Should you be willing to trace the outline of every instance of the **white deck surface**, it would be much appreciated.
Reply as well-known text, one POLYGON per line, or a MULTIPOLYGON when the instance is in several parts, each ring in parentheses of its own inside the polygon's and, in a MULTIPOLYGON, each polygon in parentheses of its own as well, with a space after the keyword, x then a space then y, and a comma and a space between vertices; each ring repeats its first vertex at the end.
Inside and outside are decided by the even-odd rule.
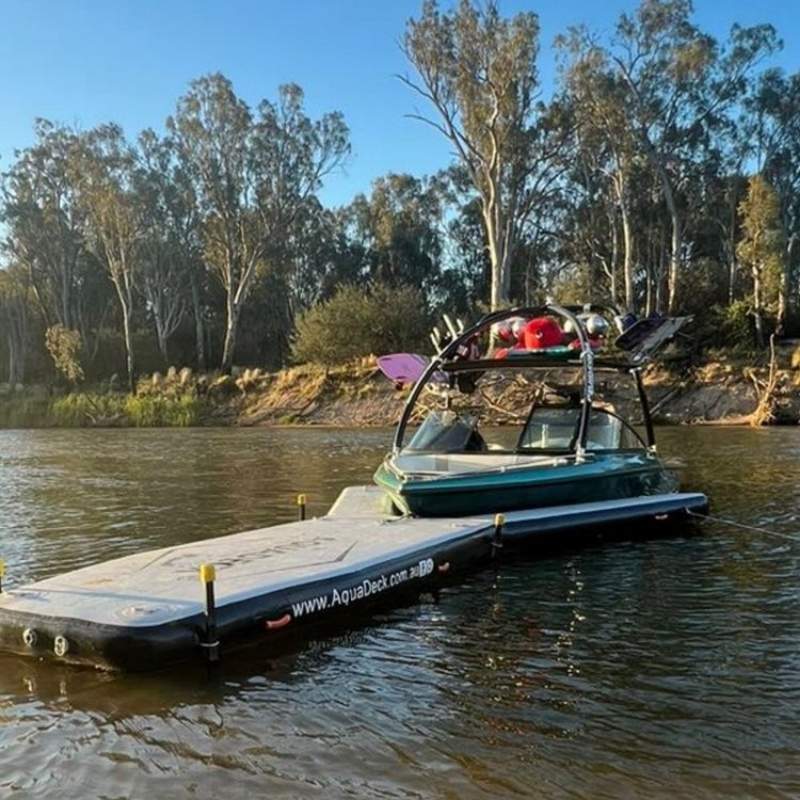
MULTIPOLYGON (((352 572, 448 540, 485 527, 487 519, 381 519, 378 513, 363 506, 342 517, 344 509, 322 518, 286 524, 142 553, 98 564, 0 594, 0 609, 80 619, 99 624, 138 626, 157 625, 203 611, 205 594, 197 573, 202 562, 216 566, 216 598, 218 606, 292 586, 352 572)), ((374 502, 379 490, 364 493, 364 501, 374 502)))
MULTIPOLYGON (((345 491, 326 517, 281 525, 138 554, 92 566, 0 594, 0 609, 84 620, 91 623, 132 626, 156 625, 193 615, 203 610, 204 591, 197 572, 202 563, 215 564, 217 606, 318 580, 345 575, 458 538, 490 529, 493 516, 451 519, 385 518, 382 514, 378 487, 354 487, 345 491)), ((560 519, 570 518, 574 525, 587 524, 601 512, 619 512, 621 517, 646 513, 664 495, 516 512, 505 514, 510 535, 517 531, 551 528, 560 519)), ((695 495, 669 495, 670 499, 699 497, 695 495)))

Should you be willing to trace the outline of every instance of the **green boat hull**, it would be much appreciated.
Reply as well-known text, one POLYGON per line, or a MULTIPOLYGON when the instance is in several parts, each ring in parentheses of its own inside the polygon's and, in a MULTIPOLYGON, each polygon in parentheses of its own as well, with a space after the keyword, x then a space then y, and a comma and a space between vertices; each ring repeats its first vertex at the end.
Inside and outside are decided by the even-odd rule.
POLYGON ((421 479, 403 475, 393 468, 391 458, 387 458, 375 473, 374 479, 402 512, 422 517, 466 516, 589 502, 671 493, 678 490, 678 479, 657 457, 641 451, 616 451, 608 454, 594 454, 584 463, 549 464, 511 469, 458 474, 436 478, 421 479))

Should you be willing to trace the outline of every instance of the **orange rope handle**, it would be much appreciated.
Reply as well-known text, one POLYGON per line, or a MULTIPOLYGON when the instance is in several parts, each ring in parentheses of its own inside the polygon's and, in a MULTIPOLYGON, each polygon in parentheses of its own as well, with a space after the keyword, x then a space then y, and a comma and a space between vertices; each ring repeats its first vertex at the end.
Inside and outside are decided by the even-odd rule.
POLYGON ((288 625, 292 620, 291 614, 287 613, 280 618, 273 620, 266 620, 264 624, 267 630, 275 630, 280 629, 288 625))

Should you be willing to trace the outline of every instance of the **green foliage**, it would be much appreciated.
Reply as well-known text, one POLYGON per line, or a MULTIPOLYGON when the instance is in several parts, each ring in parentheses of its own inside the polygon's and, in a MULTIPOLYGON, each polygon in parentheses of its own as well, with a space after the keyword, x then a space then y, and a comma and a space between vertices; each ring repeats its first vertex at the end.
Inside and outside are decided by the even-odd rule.
POLYGON ((57 427, 74 428, 97 427, 190 427, 202 424, 209 411, 208 401, 200 397, 192 390, 179 395, 172 394, 137 396, 115 393, 104 394, 91 392, 72 393, 50 400, 46 397, 20 393, 0 397, 0 429, 57 427))
MULTIPOLYGON (((349 156, 348 129, 340 113, 311 116, 299 86, 282 86, 269 101, 247 103, 222 74, 192 81, 159 136, 149 130, 127 138, 115 123, 84 130, 39 119, 29 145, 14 154, 0 175, 0 381, 17 386, 50 380, 52 359, 45 348, 45 327, 80 332, 80 346, 57 347, 69 378, 119 390, 129 354, 129 373, 147 373, 184 363, 205 373, 207 362, 276 368, 286 365, 296 320, 295 358, 334 362, 353 355, 426 346, 427 311, 469 317, 495 303, 536 304, 549 295, 563 301, 612 300, 638 313, 667 310, 693 314, 710 342, 745 342, 749 328, 762 342, 773 328, 791 336, 800 334, 800 74, 759 66, 777 44, 771 25, 736 26, 719 42, 701 28, 689 0, 641 0, 604 33, 578 27, 561 36, 559 81, 550 97, 539 94, 539 26, 535 13, 507 13, 498 2, 424 0, 419 14, 399 33, 412 69, 407 80, 456 155, 432 176, 389 173, 344 208, 324 208, 318 195, 322 181, 349 156), (341 285, 397 287, 383 309, 358 289, 336 302, 357 310, 338 320, 334 308, 303 311, 334 296, 341 285), (748 190, 746 168, 758 172, 773 194, 748 190), (414 299, 398 303, 405 285, 419 290, 414 299)), ((93 414, 129 422, 127 410, 95 407, 59 411, 76 422, 93 414)), ((166 409, 147 406, 133 415, 148 424, 171 417, 166 409)), ((14 396, 14 406, 24 418, 23 401, 14 396)))
POLYGON ((409 175, 390 174, 374 180, 370 196, 358 195, 348 209, 356 239, 363 245, 365 264, 373 281, 394 285, 410 285, 430 292, 436 284, 441 264, 442 239, 439 228, 441 217, 441 199, 434 182, 418 179, 409 175))
POLYGON ((45 339, 46 347, 58 372, 62 374, 68 382, 74 385, 83 380, 84 374, 79 358, 81 347, 81 337, 78 331, 69 329, 60 324, 48 328, 45 333, 45 339))
POLYGON ((123 417, 126 396, 117 394, 71 393, 61 397, 57 398, 50 403, 49 416, 52 424, 59 427, 82 427, 123 425, 125 421, 123 417))
POLYGON ((317 304, 299 317, 292 353, 296 361, 332 365, 371 354, 379 355, 402 351, 417 351, 425 346, 430 320, 424 297, 420 291, 411 287, 390 287, 384 284, 378 284, 365 290, 355 286, 343 286, 330 300, 317 304))
MULTIPOLYGON (((696 317, 707 315, 713 306, 724 307, 727 300, 726 270, 717 260, 699 257, 690 270, 687 270, 682 291, 681 313, 692 315, 696 317)), ((720 321, 715 319, 715 325, 720 321)))
POLYGON ((761 286, 763 304, 768 307, 776 301, 781 277, 784 268, 783 261, 785 238, 781 220, 780 200, 776 191, 759 174, 752 177, 749 183, 747 195, 739 206, 743 235, 736 251, 742 263, 750 268, 754 278, 760 282, 761 286))
POLYGON ((702 337, 709 345, 743 350, 751 350, 753 345, 753 330, 752 307, 749 301, 739 300, 727 306, 721 305, 714 305, 710 310, 702 337))
POLYGON ((750 180, 746 197, 741 202, 739 208, 743 235, 737 247, 737 253, 742 264, 749 268, 752 279, 752 306, 757 346, 764 347, 766 343, 763 319, 765 312, 777 317, 784 271, 784 259, 785 239, 781 216, 780 198, 774 188, 760 175, 755 175, 750 180))
POLYGON ((109 426, 132 427, 188 427, 200 424, 206 407, 205 403, 194 394, 187 394, 180 397, 139 396, 115 394, 81 394, 75 393, 56 399, 51 403, 48 416, 50 424, 62 427, 98 427, 109 426))
POLYGON ((124 411, 131 425, 138 427, 189 427, 198 425, 201 419, 205 404, 193 394, 186 394, 176 398, 153 396, 128 396, 124 406, 124 411))
POLYGON ((35 312, 34 296, 30 284, 29 275, 18 264, 7 269, 0 269, 0 340, 6 345, 8 368, 5 376, 12 387, 24 381, 26 365, 32 331, 31 318, 35 312))

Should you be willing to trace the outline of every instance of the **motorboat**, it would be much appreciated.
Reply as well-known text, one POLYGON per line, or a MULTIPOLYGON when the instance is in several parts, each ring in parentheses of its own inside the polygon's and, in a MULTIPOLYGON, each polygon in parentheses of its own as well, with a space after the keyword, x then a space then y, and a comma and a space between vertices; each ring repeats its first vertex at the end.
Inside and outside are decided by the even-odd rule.
POLYGON ((656 349, 674 336, 687 319, 661 317, 636 321, 605 305, 562 306, 552 302, 540 307, 512 309, 488 315, 467 330, 451 324, 450 336, 423 371, 409 395, 396 432, 393 448, 373 477, 400 513, 423 517, 460 516, 664 494, 678 491, 678 479, 659 457, 642 372, 656 349), (614 387, 627 380, 639 411, 634 422, 624 418, 619 409, 596 390, 600 372, 615 374, 614 387), (498 410, 498 393, 493 401, 486 387, 517 390, 515 410, 500 409, 516 421, 512 426, 492 426, 498 410), (618 334, 613 340, 609 334, 616 326, 618 334), (520 386, 529 395, 520 399, 520 386))

